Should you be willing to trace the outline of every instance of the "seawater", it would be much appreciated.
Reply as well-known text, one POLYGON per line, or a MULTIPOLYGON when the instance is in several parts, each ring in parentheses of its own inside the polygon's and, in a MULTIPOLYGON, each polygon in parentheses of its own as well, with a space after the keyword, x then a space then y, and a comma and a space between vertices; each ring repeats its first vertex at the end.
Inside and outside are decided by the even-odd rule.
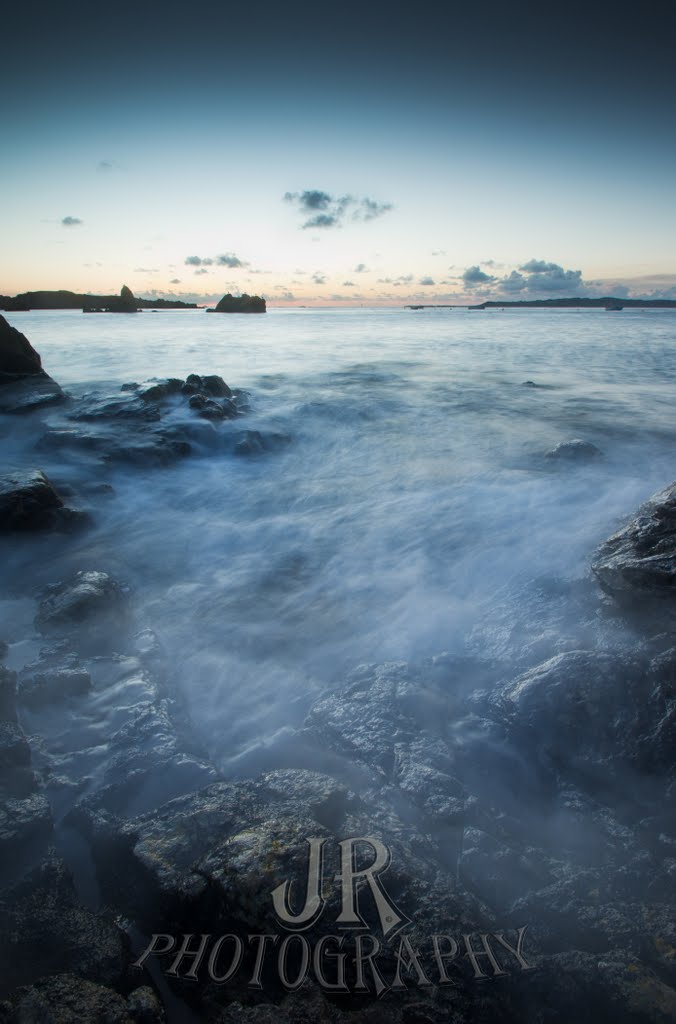
POLYGON ((110 467, 94 471, 86 461, 33 450, 40 430, 33 417, 4 418, 0 430, 3 467, 34 465, 75 487, 91 474, 112 484, 115 493, 95 503, 93 528, 61 545, 42 539, 3 550, 1 611, 15 669, 33 654, 30 591, 80 568, 104 568, 130 586, 136 621, 155 632, 167 654, 194 728, 215 762, 227 775, 293 761, 294 733, 318 693, 339 686, 359 663, 402 659, 418 664, 445 651, 449 658, 492 661, 509 675, 566 649, 604 647, 630 642, 624 627, 588 614, 598 596, 588 565, 596 546, 628 518, 642 500, 674 479, 676 314, 670 311, 536 310, 272 309, 264 316, 217 316, 195 311, 89 316, 74 311, 7 314, 7 319, 32 341, 50 375, 75 395, 154 377, 215 373, 251 394, 251 412, 235 426, 288 436, 289 444, 259 457, 236 457, 219 447, 218 434, 234 425, 209 426, 194 456, 164 468, 110 467), (604 452, 594 464, 553 464, 543 454, 558 443, 579 436, 604 452))

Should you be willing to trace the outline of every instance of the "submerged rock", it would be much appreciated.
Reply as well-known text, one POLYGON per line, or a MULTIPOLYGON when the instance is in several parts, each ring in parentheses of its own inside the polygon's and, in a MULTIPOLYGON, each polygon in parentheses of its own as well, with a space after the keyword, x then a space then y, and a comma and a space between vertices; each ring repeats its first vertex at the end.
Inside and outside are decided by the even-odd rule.
POLYGON ((669 603, 672 608, 676 595, 676 482, 652 496, 640 507, 631 522, 604 542, 598 550, 592 562, 592 569, 604 591, 621 602, 630 602, 650 598, 669 603))
POLYGON ((552 449, 545 453, 545 457, 553 461, 578 462, 591 461, 601 456, 602 452, 593 443, 577 438, 565 442, 561 442, 552 449))
POLYGON ((88 570, 79 572, 69 579, 49 588, 40 604, 35 624, 42 633, 66 632, 73 629, 98 630, 113 630, 125 624, 127 609, 127 592, 119 583, 105 572, 88 570))
POLYGON ((28 707, 37 708, 74 696, 80 696, 88 692, 91 688, 91 676, 87 670, 80 668, 58 668, 40 673, 36 673, 23 679, 19 695, 21 702, 28 707))

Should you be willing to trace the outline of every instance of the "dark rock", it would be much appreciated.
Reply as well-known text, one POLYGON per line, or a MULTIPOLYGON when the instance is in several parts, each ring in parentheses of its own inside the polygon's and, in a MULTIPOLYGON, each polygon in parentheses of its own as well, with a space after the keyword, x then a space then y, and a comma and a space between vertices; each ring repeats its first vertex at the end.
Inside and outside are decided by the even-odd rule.
POLYGON ((222 298, 214 309, 208 309, 207 312, 226 313, 266 313, 266 304, 265 300, 259 296, 251 296, 245 293, 240 296, 234 296, 230 293, 226 293, 222 298))
POLYGON ((256 431, 246 431, 239 435, 235 447, 235 454, 247 456, 261 454, 268 449, 260 432, 256 431))
POLYGON ((110 987, 83 979, 74 974, 58 974, 41 980, 30 986, 20 988, 5 1002, 0 1005, 0 1024, 91 1024, 164 1024, 166 1019, 162 1006, 152 990, 145 986, 135 990, 126 999, 110 987))
POLYGON ((0 721, 16 722, 16 674, 4 667, 0 665, 0 721))
POLYGON ((91 632, 94 628, 109 630, 121 627, 126 623, 127 595, 123 587, 105 572, 95 571, 80 571, 68 580, 50 587, 40 604, 35 624, 41 632, 63 632, 80 628, 91 632))
POLYGON ((83 524, 88 519, 85 514, 65 507, 63 501, 46 475, 41 470, 25 470, 12 473, 0 478, 0 532, 33 531, 45 529, 71 529, 83 524))
POLYGON ((60 387, 43 371, 39 354, 35 351, 26 337, 8 324, 4 317, 0 316, 0 412, 16 412, 29 411, 37 407, 62 400, 64 396, 60 387))
POLYGON ((143 401, 148 402, 159 401, 181 393, 184 383, 181 379, 169 378, 147 385, 142 385, 137 393, 143 401))
POLYGON ((5 975, 5 991, 16 986, 33 983, 46 974, 76 971, 80 977, 104 984, 115 985, 124 977, 129 959, 127 938, 110 919, 86 909, 79 903, 71 875, 61 861, 48 859, 10 890, 6 890, 0 902, 0 960, 5 968, 12 965, 5 975))
POLYGON ((0 316, 0 383, 3 383, 3 375, 33 375, 42 373, 41 358, 24 335, 8 323, 4 317, 0 316))
POLYGON ((201 388, 214 397, 225 397, 230 398, 232 395, 232 391, 220 376, 216 375, 209 375, 201 378, 201 388))
POLYGON ((589 442, 579 439, 571 439, 573 440, 559 443, 557 446, 546 453, 546 458, 558 461, 582 462, 591 461, 601 456, 601 452, 596 446, 589 442))
MULTIPOLYGON (((19 863, 26 850, 34 849, 37 844, 46 842, 51 836, 53 825, 50 805, 44 793, 36 790, 19 797, 6 797, 0 801, 0 844, 6 857, 14 859, 19 863)), ((33 789, 37 783, 32 775, 26 784, 33 789)))
POLYGON ((676 596, 676 482, 653 496, 641 506, 629 524, 609 538, 597 551, 592 564, 592 569, 604 590, 620 602, 630 602, 648 598, 672 602, 676 596))
POLYGON ((91 688, 91 676, 87 670, 74 668, 62 668, 33 675, 23 679, 19 695, 21 702, 28 707, 36 708, 74 696, 80 696, 88 692, 91 688))

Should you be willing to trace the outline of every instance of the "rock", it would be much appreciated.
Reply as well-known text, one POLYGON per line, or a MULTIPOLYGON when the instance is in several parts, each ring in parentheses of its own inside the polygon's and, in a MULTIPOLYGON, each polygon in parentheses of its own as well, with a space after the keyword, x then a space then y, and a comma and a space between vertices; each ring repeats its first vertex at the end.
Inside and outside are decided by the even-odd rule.
POLYGON ((266 300, 258 296, 251 296, 245 293, 240 296, 234 296, 230 293, 226 293, 222 298, 214 309, 208 309, 207 312, 226 313, 266 313, 266 300))
POLYGON ((135 989, 126 999, 112 988, 86 980, 74 974, 58 974, 41 980, 32 985, 20 988, 6 1001, 0 1005, 0 1024, 98 1024, 164 1024, 166 1019, 163 1008, 154 992, 147 985, 135 989))
POLYGON ((592 569, 604 591, 622 603, 635 602, 648 598, 672 604, 676 596, 676 482, 655 494, 641 506, 629 524, 614 534, 600 546, 592 562, 592 569))
POLYGON ((4 317, 0 316, 0 412, 17 412, 28 411, 40 406, 62 400, 64 396, 60 388, 42 369, 41 358, 24 335, 8 324, 4 317))
POLYGON ((88 521, 86 514, 67 508, 51 482, 41 470, 14 471, 0 478, 0 532, 32 531, 62 528, 68 530, 79 527, 88 521))
POLYGON ((560 443, 552 449, 545 453, 545 457, 552 460, 568 462, 584 462, 591 461, 601 456, 602 452, 592 443, 579 439, 572 439, 572 440, 560 443))
POLYGON ((43 633, 61 633, 80 629, 91 635, 118 631, 126 624, 127 606, 127 593, 121 585, 105 572, 89 570, 79 572, 69 579, 49 588, 46 595, 41 601, 36 619, 36 627, 43 633))
POLYGON ((91 676, 87 670, 74 668, 62 668, 36 674, 23 679, 19 695, 21 702, 28 707, 35 709, 74 696, 80 696, 88 692, 91 688, 91 676))
POLYGON ((41 357, 23 334, 9 324, 4 317, 0 316, 0 383, 3 383, 3 375, 19 376, 34 375, 42 373, 41 357))
POLYGON ((44 975, 75 971, 80 977, 106 985, 116 985, 125 976, 129 959, 128 939, 109 918, 86 909, 79 903, 71 875, 61 860, 50 859, 44 862, 10 890, 5 890, 0 901, 0 961, 3 967, 5 993, 17 986, 34 983, 44 975))
MULTIPOLYGON (((53 825, 50 805, 44 793, 36 791, 20 797, 8 797, 0 800, 0 842, 5 855, 20 864, 27 850, 35 848, 36 844, 45 843, 51 837, 53 825)), ((28 785, 35 787, 35 778, 31 775, 28 785)))
POLYGON ((0 640, 0 660, 4 660, 7 656, 9 652, 9 645, 4 641, 0 640))
POLYGON ((169 378, 146 385, 142 385, 137 393, 140 398, 146 402, 158 401, 169 397, 181 393, 184 383, 181 379, 169 378))
POLYGON ((0 721, 16 722, 16 674, 0 665, 0 721))

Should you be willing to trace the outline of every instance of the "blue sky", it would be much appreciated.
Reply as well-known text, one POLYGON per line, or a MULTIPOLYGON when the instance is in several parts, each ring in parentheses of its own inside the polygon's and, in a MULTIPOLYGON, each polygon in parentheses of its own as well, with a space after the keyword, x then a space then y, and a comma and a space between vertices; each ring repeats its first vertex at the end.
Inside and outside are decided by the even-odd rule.
POLYGON ((445 302, 571 294, 676 295, 676 233, 673 28, 674 15, 665 3, 644 7, 627 23, 610 4, 546 8, 490 3, 474 7, 419 8, 376 3, 325 8, 309 4, 240 6, 167 4, 139 8, 124 1, 102 11, 81 3, 30 6, 9 15, 4 37, 11 42, 0 70, 3 155, 0 170, 4 246, 0 260, 0 293, 43 287, 108 293, 127 283, 139 295, 174 295, 208 303, 228 290, 262 293, 272 304, 445 302))

